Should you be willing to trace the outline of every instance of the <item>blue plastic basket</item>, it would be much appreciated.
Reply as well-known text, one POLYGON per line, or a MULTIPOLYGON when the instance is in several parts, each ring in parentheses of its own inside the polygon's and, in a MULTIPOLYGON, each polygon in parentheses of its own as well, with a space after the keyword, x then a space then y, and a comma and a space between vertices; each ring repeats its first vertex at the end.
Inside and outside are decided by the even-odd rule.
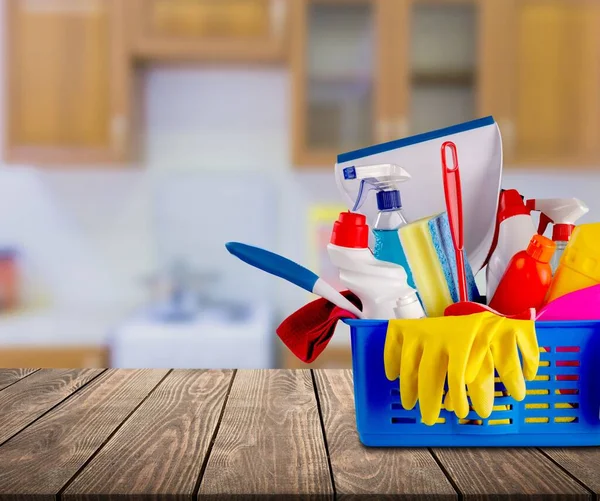
POLYGON ((368 446, 430 447, 435 446, 600 446, 600 321, 570 322, 537 322, 536 329, 541 353, 538 374, 535 381, 527 382, 528 393, 524 401, 518 402, 508 396, 502 383, 497 382, 493 414, 487 419, 482 419, 472 411, 465 420, 460 420, 452 413, 442 410, 438 423, 430 427, 422 423, 419 409, 406 410, 401 406, 398 380, 390 382, 384 372, 383 352, 388 321, 366 320, 346 320, 351 328, 352 353, 357 427, 361 442, 368 446))

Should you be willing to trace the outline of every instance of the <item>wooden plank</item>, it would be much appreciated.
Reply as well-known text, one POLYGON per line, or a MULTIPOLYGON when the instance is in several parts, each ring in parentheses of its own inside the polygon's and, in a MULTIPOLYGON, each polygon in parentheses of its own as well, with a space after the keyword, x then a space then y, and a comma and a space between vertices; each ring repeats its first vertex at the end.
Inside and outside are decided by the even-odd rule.
POLYGON ((209 445, 217 426, 233 374, 231 370, 176 370, 170 374, 143 404, 137 410, 75 480, 61 495, 62 500, 77 500, 108 499, 123 496, 134 496, 138 499, 159 499, 162 494, 168 493, 169 497, 191 499, 193 495, 209 445))
POLYGON ((108 439, 117 428, 157 385, 168 372, 167 370, 107 370, 87 386, 0 447, 0 500, 54 501, 59 492, 108 439))
POLYGON ((314 370, 315 377, 337 498, 350 499, 359 499, 373 495, 378 499, 406 498, 413 499, 457 499, 457 493, 427 449, 398 449, 366 448, 360 443, 356 427, 352 374, 351 370, 314 370))
POLYGON ((0 390, 1 390, 13 384, 17 381, 33 373, 39 369, 32 368, 18 368, 10 369, 0 369, 0 390))
POLYGON ((600 448, 594 447, 578 447, 576 448, 548 448, 542 449, 542 453, 548 456, 575 477, 583 483, 598 496, 600 496, 600 448))
POLYGON ((525 448, 502 449, 498 448, 463 449, 458 448, 432 449, 434 454, 450 476, 465 500, 502 499, 544 499, 577 500, 592 499, 591 493, 535 449, 525 448))
POLYGON ((310 370, 243 370, 237 372, 208 463, 200 485, 198 498, 219 497, 230 499, 251 498, 269 494, 273 497, 289 495, 297 499, 330 499, 333 494, 328 463, 310 370))
POLYGON ((50 369, 38 371, 30 376, 17 382, 0 393, 0 445, 34 421, 50 409, 61 402, 101 373, 102 369, 50 369))

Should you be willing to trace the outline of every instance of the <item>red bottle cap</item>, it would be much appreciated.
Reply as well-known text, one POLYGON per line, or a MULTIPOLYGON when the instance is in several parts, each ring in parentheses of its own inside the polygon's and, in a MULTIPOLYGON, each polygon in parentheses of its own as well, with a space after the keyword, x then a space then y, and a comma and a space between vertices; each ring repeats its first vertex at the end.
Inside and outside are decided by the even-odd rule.
POLYGON ((518 215, 529 215, 532 209, 528 208, 519 192, 513 189, 502 191, 499 200, 498 223, 499 223, 511 217, 518 215))
POLYGON ((531 239, 526 252, 529 255, 540 263, 548 263, 551 259, 554 253, 556 246, 556 244, 550 239, 541 235, 534 235, 531 239))
POLYGON ((368 244, 369 228, 366 223, 366 217, 360 214, 349 212, 341 212, 338 219, 334 224, 331 236, 330 243, 341 247, 354 248, 367 248, 368 244))
POLYGON ((553 228, 552 241, 569 241, 573 230, 575 227, 575 225, 563 223, 554 224, 553 228))

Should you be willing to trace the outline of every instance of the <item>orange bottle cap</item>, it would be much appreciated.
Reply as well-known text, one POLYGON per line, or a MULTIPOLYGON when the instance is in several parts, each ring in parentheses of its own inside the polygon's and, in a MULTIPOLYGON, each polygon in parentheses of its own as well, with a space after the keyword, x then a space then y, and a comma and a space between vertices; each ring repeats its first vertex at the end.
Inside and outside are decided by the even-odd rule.
POLYGON ((536 260, 542 263, 548 263, 551 259, 555 251, 556 245, 551 239, 538 234, 536 234, 531 239, 526 252, 529 255, 536 260))

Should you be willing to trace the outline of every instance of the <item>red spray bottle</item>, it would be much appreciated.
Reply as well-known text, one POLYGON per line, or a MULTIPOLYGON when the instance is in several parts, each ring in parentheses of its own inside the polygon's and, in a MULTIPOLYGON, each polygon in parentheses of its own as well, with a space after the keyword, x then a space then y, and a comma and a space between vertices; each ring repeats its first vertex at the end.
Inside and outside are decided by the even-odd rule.
POLYGON ((557 245, 550 239, 537 234, 532 237, 526 250, 518 252, 510 261, 504 274, 489 305, 492 308, 503 314, 508 315, 516 314, 530 308, 539 309, 543 303, 552 279, 552 273, 550 262, 557 245))

